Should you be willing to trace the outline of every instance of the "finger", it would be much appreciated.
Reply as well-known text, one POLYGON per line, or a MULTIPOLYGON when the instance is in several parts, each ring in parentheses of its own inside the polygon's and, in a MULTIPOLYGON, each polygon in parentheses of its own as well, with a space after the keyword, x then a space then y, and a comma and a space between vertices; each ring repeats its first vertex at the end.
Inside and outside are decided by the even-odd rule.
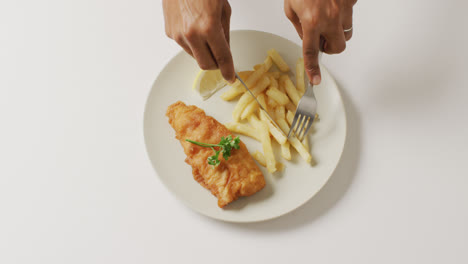
POLYGON ((342 28, 337 26, 336 28, 328 30, 327 32, 323 33, 323 37, 325 38, 325 43, 323 49, 324 52, 328 54, 336 54, 340 53, 344 51, 346 47, 346 42, 344 34, 342 28))
POLYGON ((226 40, 229 45, 230 42, 230 24, 231 12, 232 14, 231 8, 227 0, 225 3, 223 7, 223 9, 221 21, 222 25, 226 40))
POLYGON ((353 26, 352 20, 353 16, 353 11, 352 7, 349 7, 346 12, 344 12, 342 20, 343 26, 343 30, 351 29, 350 31, 344 32, 345 39, 346 41, 350 40, 353 34, 352 26, 353 26))
POLYGON ((288 18, 292 23, 296 30, 300 38, 303 39, 303 36, 302 25, 299 18, 295 12, 289 7, 289 1, 285 1, 285 13, 288 18))
POLYGON ((217 68, 217 66, 207 43, 201 39, 195 39, 190 42, 189 43, 193 56, 196 60, 200 68, 204 70, 213 70, 217 68))
POLYGON ((295 18, 294 23, 291 19, 291 21, 297 32, 300 38, 303 39, 303 36, 302 25, 297 15, 294 13, 295 18))
POLYGON ((220 27, 219 31, 214 34, 211 34, 208 39, 208 43, 216 63, 220 70, 225 80, 231 82, 235 82, 235 74, 232 56, 229 45, 222 31, 224 30, 220 27))
POLYGON ((324 37, 322 36, 320 36, 319 49, 322 53, 323 52, 325 48, 326 44, 326 41, 324 37))
POLYGON ((174 39, 178 45, 182 47, 189 55, 193 57, 193 54, 189 46, 186 42, 185 38, 181 35, 178 36, 174 38, 174 39))
POLYGON ((320 84, 321 80, 321 76, 318 59, 319 52, 320 46, 320 34, 315 30, 310 30, 304 29, 303 46, 303 52, 305 69, 311 83, 316 85, 320 84))

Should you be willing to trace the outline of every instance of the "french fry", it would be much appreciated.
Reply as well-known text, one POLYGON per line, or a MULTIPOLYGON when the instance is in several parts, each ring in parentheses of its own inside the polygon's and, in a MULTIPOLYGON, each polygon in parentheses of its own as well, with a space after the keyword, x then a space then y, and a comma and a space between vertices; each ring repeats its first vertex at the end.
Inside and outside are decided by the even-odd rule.
POLYGON ((303 144, 306 149, 310 152, 310 148, 308 136, 306 136, 308 135, 304 136, 303 144))
MULTIPOLYGON (((270 82, 270 78, 264 75, 257 83, 252 89, 251 87, 251 92, 256 96, 257 96, 265 90, 269 86, 270 82)), ((251 97, 250 93, 246 91, 245 93, 250 95, 251 97)), ((254 100, 253 96, 252 98, 252 100, 254 100)))
MULTIPOLYGON (((252 96, 249 92, 245 92, 241 97, 235 107, 233 113, 233 120, 237 122, 240 120, 241 116, 242 113, 249 103, 255 99, 252 96)), ((255 86, 255 87, 251 89, 251 92, 255 95, 257 95, 262 92, 266 89, 270 82, 270 80, 268 77, 264 76, 255 86)))
MULTIPOLYGON (((315 160, 314 162, 311 155, 299 140, 294 136, 290 136, 289 139, 290 144, 294 147, 304 160, 308 163, 315 164, 315 160)), ((288 133, 289 131, 289 127, 287 123, 284 119, 280 119, 276 121, 279 126, 280 126, 284 133, 288 133)))
MULTIPOLYGON (((271 67, 272 63, 271 64, 271 60, 266 59, 264 63, 263 62, 263 67, 260 67, 256 70, 251 73, 246 79, 241 77, 247 86, 251 89, 271 67)), ((227 91, 221 95, 221 99, 228 101, 232 100, 241 94, 246 91, 242 84, 237 80, 236 79, 237 84, 233 86, 233 88, 227 91)))
POLYGON ((245 88, 242 87, 238 80, 236 80, 235 84, 228 90, 221 94, 220 98, 226 101, 230 101, 233 100, 244 92, 245 88))
POLYGON ((258 70, 261 66, 262 68, 262 64, 256 64, 258 65, 254 65, 253 69, 256 70, 258 70))
MULTIPOLYGON (((266 60, 263 65, 263 67, 261 67, 257 70, 256 70, 245 80, 245 84, 251 89, 252 89, 251 87, 257 83, 257 81, 261 80, 262 76, 270 69, 272 64, 267 62, 269 61, 267 60, 266 60)), ((245 92, 245 87, 244 90, 245 92)))
POLYGON ((257 99, 264 109, 268 111, 268 108, 266 103, 266 99, 265 99, 266 97, 264 93, 262 93, 258 95, 257 98, 257 99))
POLYGON ((294 112, 296 111, 296 107, 290 100, 287 105, 286 103, 286 106, 285 106, 288 111, 294 112))
POLYGON ((270 133, 275 139, 279 144, 283 144, 288 141, 287 140, 287 139, 276 126, 272 124, 270 120, 263 111, 260 111, 260 118, 264 123, 268 125, 269 131, 270 133))
MULTIPOLYGON (((265 156, 258 150, 251 154, 251 155, 261 166, 266 167, 266 163, 265 156)), ((284 170, 285 166, 283 163, 279 162, 277 162, 276 165, 277 171, 282 171, 284 170)))
POLYGON ((277 171, 283 171, 285 167, 285 165, 283 163, 279 162, 277 162, 277 167, 276 165, 277 171))
POLYGON ((250 102, 244 110, 241 115, 241 120, 243 120, 247 118, 250 115, 256 111, 259 107, 257 101, 254 100, 250 102))
POLYGON ((272 124, 270 123, 266 124, 268 125, 270 133, 276 141, 280 144, 285 144, 283 143, 287 142, 287 138, 282 134, 278 128, 272 124))
POLYGON ((248 93, 244 93, 239 100, 236 105, 234 109, 232 114, 233 116, 233 120, 237 122, 241 120, 240 119, 242 113, 247 105, 252 101, 251 98, 252 98, 250 94, 248 93))
POLYGON ((260 126, 262 122, 258 118, 255 114, 253 114, 248 117, 248 121, 252 127, 253 127, 258 130, 261 128, 260 126))
POLYGON ((294 114, 292 113, 293 112, 288 110, 286 115, 286 119, 289 125, 291 126, 294 118, 294 114))
MULTIPOLYGON (((267 97, 267 104, 272 108, 276 107, 279 103, 278 101, 284 102, 284 97, 278 99, 278 97, 282 97, 281 92, 277 89, 279 88, 279 84, 277 80, 270 76, 270 85, 268 89, 265 93, 267 97), (276 96, 277 98, 275 99, 274 97, 276 96)), ((285 98, 289 100, 289 99, 286 94, 284 94, 285 98)))
POLYGON ((243 80, 248 78, 253 72, 254 71, 242 71, 238 72, 239 78, 240 76, 243 80))
POLYGON ((277 71, 273 72, 268 72, 267 74, 271 77, 275 78, 277 80, 280 78, 281 74, 281 72, 277 71))
POLYGON ((278 106, 280 105, 272 98, 268 96, 267 95, 266 100, 267 104, 269 108, 273 109, 278 106))
MULTIPOLYGON (((242 94, 245 90, 245 89, 242 85, 239 80, 236 80, 234 84, 232 85, 230 89, 225 92, 220 96, 223 100, 228 101, 235 99, 238 96, 242 94)), ((237 73, 242 80, 244 80, 248 79, 253 72, 254 71, 242 71, 237 73)))
POLYGON ((269 76, 270 80, 270 88, 277 88, 278 90, 279 86, 277 79, 276 80, 273 76, 269 76))
POLYGON ((281 77, 278 80, 278 89, 282 92, 286 94, 285 84, 284 83, 284 78, 285 78, 284 76, 282 80, 281 77))
POLYGON ((280 105, 275 108, 275 115, 277 119, 285 119, 285 107, 280 105))
POLYGON ((311 155, 307 150, 295 136, 294 137, 290 137, 290 140, 289 140, 291 144, 306 162, 312 165, 314 165, 317 163, 313 159, 311 155))
POLYGON ((291 160, 290 144, 288 141, 286 142, 285 143, 281 145, 281 154, 283 158, 287 160, 291 160))
POLYGON ((303 58, 299 58, 297 61, 296 66, 296 85, 300 95, 303 95, 305 91, 304 72, 304 62, 303 58))
POLYGON ((273 63, 273 61, 271 57, 269 56, 267 56, 266 59, 265 59, 263 64, 265 65, 266 69, 266 71, 264 72, 266 72, 272 67, 273 63))
MULTIPOLYGON (((294 112, 296 111, 296 107, 293 102, 292 103, 290 99, 286 105, 286 109, 290 110, 290 111, 294 112)), ((278 81, 279 85, 279 90, 285 94, 286 94, 286 90, 284 86, 284 82, 278 81)), ((289 100, 289 97, 288 98, 289 100)))
POLYGON ((257 150, 253 153, 251 155, 258 163, 264 167, 266 167, 266 162, 265 158, 263 154, 257 150))
POLYGON ((300 96, 297 90, 289 77, 290 76, 284 75, 280 77, 280 82, 282 82, 287 93, 292 102, 297 106, 300 99, 300 96))
POLYGON ((271 57, 273 61, 282 72, 288 72, 290 69, 286 62, 284 60, 280 55, 275 49, 270 49, 270 50, 266 52, 268 53, 269 57, 271 57))
POLYGON ((286 105, 289 101, 289 99, 287 95, 283 93, 275 87, 271 86, 270 87, 266 92, 267 95, 274 100, 280 105, 286 105))
POLYGON ((266 163, 267 170, 271 173, 275 172, 277 170, 276 167, 276 161, 274 155, 270 137, 269 134, 269 130, 267 124, 261 121, 260 126, 260 133, 262 140, 262 145, 266 163))
POLYGON ((234 122, 230 122, 225 124, 226 128, 232 132, 235 133, 241 134, 252 138, 256 140, 261 142, 262 140, 257 130, 254 128, 246 124, 234 122))

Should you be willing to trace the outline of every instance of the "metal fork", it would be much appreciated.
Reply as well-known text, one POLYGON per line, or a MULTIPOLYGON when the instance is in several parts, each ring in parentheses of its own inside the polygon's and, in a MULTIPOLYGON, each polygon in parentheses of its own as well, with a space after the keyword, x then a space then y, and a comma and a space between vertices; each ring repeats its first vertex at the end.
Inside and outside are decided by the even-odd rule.
MULTIPOLYGON (((310 129, 314 120, 316 117, 317 103, 313 89, 313 85, 307 80, 307 87, 305 92, 298 104, 287 138, 289 138, 293 132, 299 140, 302 141, 310 129)), ((322 37, 320 40, 320 50, 318 57, 320 62, 322 57, 325 40, 322 37)))
POLYGON ((316 117, 317 103, 313 90, 313 86, 308 81, 307 87, 303 96, 300 100, 298 104, 296 112, 290 129, 288 135, 288 139, 294 133, 298 139, 302 141, 309 130, 310 129, 315 118, 316 117))

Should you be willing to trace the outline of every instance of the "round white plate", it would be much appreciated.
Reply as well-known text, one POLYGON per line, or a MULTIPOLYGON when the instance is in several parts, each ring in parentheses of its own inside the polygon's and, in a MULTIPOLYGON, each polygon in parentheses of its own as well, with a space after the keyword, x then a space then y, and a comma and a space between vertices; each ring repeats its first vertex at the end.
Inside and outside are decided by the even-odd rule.
MULTIPOLYGON (((314 88, 318 104, 319 122, 315 124, 316 132, 309 136, 313 156, 318 164, 313 167, 303 161, 299 155, 294 151, 292 162, 284 161, 277 151, 277 159, 287 166, 282 173, 269 174, 261 165, 267 184, 264 189, 252 196, 241 198, 222 209, 217 206, 217 199, 193 179, 191 167, 183 161, 186 157, 173 129, 169 124, 165 113, 168 106, 179 100, 191 105, 195 105, 205 110, 206 114, 212 116, 222 123, 230 122, 235 102, 225 102, 218 97, 224 90, 220 91, 205 102, 192 89, 192 84, 199 69, 195 61, 184 52, 179 52, 166 66, 158 76, 147 99, 144 121, 144 134, 148 155, 160 179, 172 193, 191 208, 200 213, 213 218, 233 222, 255 222, 274 218, 290 212, 312 198, 324 185, 332 174, 338 163, 344 146, 346 133, 346 116, 340 93, 332 77, 322 65, 322 83, 314 88)), ((265 32, 245 30, 231 32, 231 47, 236 70, 251 70, 255 64, 263 62, 267 55, 267 49, 275 48, 294 71, 296 60, 302 56, 302 50, 300 46, 284 38, 265 32)), ((250 151, 261 150, 261 144, 245 136, 240 136, 250 151)))

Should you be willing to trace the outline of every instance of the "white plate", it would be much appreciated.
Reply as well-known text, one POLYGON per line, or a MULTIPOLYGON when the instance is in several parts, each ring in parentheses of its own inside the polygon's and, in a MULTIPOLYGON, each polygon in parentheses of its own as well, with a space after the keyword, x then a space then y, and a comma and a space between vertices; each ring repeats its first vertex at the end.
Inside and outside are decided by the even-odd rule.
MULTIPOLYGON (((144 117, 144 133, 148 155, 160 179, 179 199, 197 212, 216 219, 234 222, 255 222, 274 218, 290 212, 312 198, 324 185, 331 176, 339 161, 344 145, 346 133, 346 120, 344 106, 337 86, 329 72, 322 65, 322 84, 314 88, 317 100, 320 120, 316 125, 316 132, 310 136, 313 155, 318 163, 313 167, 305 163, 294 150, 293 162, 282 161, 280 155, 276 155, 286 166, 284 173, 271 175, 262 167, 267 183, 265 188, 253 196, 241 198, 221 210, 217 205, 217 199, 193 179, 191 167, 184 162, 186 157, 180 144, 175 138, 175 132, 169 124, 165 113, 168 106, 179 100, 199 107, 222 123, 230 122, 234 104, 221 100, 218 96, 225 90, 222 90, 205 102, 192 90, 192 83, 199 69, 195 61, 184 52, 180 52, 169 62, 156 79, 148 98, 144 117)), ((287 39, 265 32, 245 30, 231 32, 231 46, 236 70, 250 70, 256 64, 263 62, 266 57, 266 51, 271 48, 277 49, 291 68, 295 70, 295 61, 303 55, 301 47, 287 39)), ((241 136, 250 151, 261 150, 261 144, 247 137, 241 136)))

